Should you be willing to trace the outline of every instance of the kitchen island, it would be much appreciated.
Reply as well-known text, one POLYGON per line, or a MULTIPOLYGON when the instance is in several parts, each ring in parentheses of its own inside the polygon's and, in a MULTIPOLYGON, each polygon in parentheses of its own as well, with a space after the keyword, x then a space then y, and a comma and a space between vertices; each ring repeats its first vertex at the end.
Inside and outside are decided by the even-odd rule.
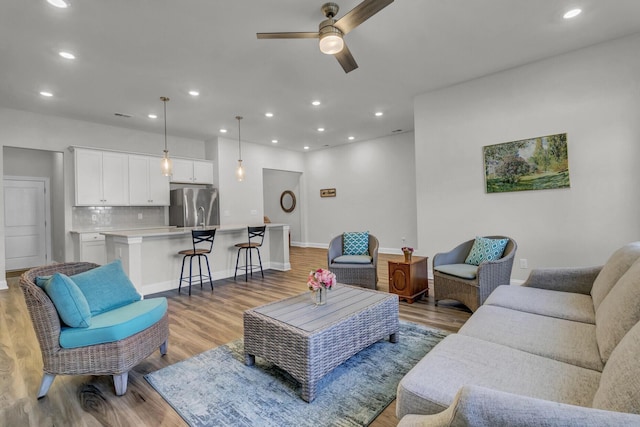
MULTIPOLYGON (((101 232, 105 236, 107 261, 121 259, 124 269, 140 294, 146 295, 178 288, 182 261, 182 255, 177 254, 180 250, 192 248, 191 228, 162 227, 162 228, 101 232)), ((212 253, 208 255, 213 281, 234 276, 237 252, 236 243, 247 242, 247 225, 225 225, 206 227, 197 229, 216 229, 212 253)), ((267 231, 260 251, 264 270, 270 269, 286 271, 291 269, 289 258, 289 224, 267 224, 267 231)), ((244 281, 244 273, 239 273, 238 280, 244 281)), ((194 274, 197 270, 197 260, 194 260, 194 274)), ((240 263, 244 262, 242 253, 240 263)), ((188 265, 184 265, 187 272, 188 265)))

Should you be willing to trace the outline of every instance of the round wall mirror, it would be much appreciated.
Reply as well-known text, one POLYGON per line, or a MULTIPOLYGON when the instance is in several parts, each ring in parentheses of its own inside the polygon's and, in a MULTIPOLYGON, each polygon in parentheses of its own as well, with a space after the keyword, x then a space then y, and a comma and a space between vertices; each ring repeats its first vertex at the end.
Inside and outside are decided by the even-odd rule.
POLYGON ((296 206, 296 198, 294 193, 289 190, 285 190, 281 195, 280 199, 280 203, 282 210, 288 213, 292 212, 296 206))

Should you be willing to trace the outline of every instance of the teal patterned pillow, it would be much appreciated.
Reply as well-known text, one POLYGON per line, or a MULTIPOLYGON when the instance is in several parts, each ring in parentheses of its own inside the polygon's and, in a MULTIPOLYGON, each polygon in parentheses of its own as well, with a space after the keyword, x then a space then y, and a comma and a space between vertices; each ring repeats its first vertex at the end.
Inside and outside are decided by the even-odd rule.
POLYGON ((364 232, 347 232, 343 233, 343 255, 369 255, 368 247, 369 243, 368 231, 364 232))
POLYGON ((492 239, 481 237, 476 237, 472 248, 465 261, 466 264, 475 265, 479 265, 485 261, 491 261, 501 259, 509 239, 492 239))

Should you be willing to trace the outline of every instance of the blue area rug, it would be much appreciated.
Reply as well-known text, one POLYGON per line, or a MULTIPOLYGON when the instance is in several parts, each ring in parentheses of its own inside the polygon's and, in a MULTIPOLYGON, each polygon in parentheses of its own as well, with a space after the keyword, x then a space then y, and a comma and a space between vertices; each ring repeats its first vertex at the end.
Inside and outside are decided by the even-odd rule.
POLYGON ((395 344, 383 339, 357 354, 325 376, 319 384, 317 398, 311 403, 306 403, 299 397, 300 387, 296 380, 276 366, 257 356, 255 366, 250 367, 244 366, 243 340, 237 340, 144 376, 158 392, 191 426, 298 426, 330 426, 334 427, 367 426, 395 399, 397 386, 401 378, 434 346, 446 336, 446 332, 428 328, 412 323, 400 322, 399 342, 395 344))

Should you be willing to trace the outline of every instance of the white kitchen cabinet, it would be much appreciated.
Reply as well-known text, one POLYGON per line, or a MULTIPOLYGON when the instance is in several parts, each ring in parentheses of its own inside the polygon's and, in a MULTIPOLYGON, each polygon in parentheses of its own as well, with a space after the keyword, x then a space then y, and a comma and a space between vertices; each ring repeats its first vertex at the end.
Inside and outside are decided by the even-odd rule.
POLYGON ((132 206, 169 206, 170 189, 169 178, 165 176, 161 173, 160 162, 161 158, 157 157, 137 155, 129 155, 129 204, 132 206))
POLYGON ((180 183, 207 184, 213 184, 214 182, 213 164, 211 162, 194 160, 178 159, 172 159, 173 167, 171 182, 180 183))
POLYGON ((76 249, 77 247, 76 258, 75 256, 76 261, 91 262, 101 265, 105 265, 107 261, 106 252, 105 236, 99 233, 83 232, 81 233, 73 233, 73 238, 76 249))
POLYGON ((86 149, 75 148, 74 152, 75 160, 75 184, 76 206, 106 206, 129 205, 128 157, 126 154, 86 149))

